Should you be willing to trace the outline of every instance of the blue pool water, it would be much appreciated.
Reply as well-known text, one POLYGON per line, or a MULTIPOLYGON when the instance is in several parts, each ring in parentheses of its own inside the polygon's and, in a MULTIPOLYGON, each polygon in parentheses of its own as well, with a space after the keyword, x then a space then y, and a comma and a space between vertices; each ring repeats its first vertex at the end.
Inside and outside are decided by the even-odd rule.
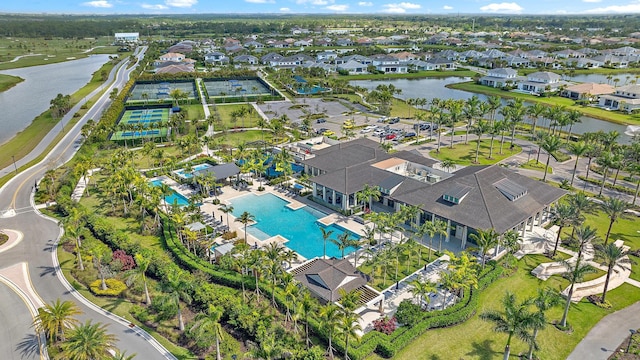
MULTIPOLYGON (((167 204, 172 205, 175 203, 180 206, 185 206, 189 204, 189 202, 187 198, 180 194, 172 190, 172 194, 164 197, 164 199, 167 204)), ((162 181, 158 179, 156 180, 151 181, 152 186, 160 186, 162 183, 162 181)))
POLYGON ((173 172, 185 179, 189 179, 193 177, 193 172, 196 171, 207 169, 212 167, 213 166, 207 163, 203 163, 203 164, 196 165, 192 167, 192 171, 189 171, 185 169, 180 169, 173 172))
MULTIPOLYGON (((292 210, 286 207, 287 202, 272 194, 259 195, 249 194, 231 200, 233 208, 233 215, 237 217, 245 211, 255 216, 256 224, 247 228, 248 233, 261 240, 277 235, 280 235, 290 240, 284 245, 308 259, 315 257, 322 257, 324 243, 320 227, 333 231, 331 238, 336 239, 345 232, 350 233, 352 238, 358 238, 356 235, 336 225, 325 226, 316 221, 327 215, 307 206, 297 210, 292 210)), ((326 245, 327 256, 341 258, 341 252, 336 245, 328 240, 326 245)), ((354 251, 356 248, 349 248, 345 250, 345 255, 354 251)))

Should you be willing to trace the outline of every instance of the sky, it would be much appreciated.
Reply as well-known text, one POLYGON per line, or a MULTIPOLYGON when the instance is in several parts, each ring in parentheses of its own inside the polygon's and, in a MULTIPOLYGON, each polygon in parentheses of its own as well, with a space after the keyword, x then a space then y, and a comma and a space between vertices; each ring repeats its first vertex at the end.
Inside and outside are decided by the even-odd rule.
POLYGON ((215 0, 91 0, 85 1, 63 0, 29 0, 11 1, 3 0, 0 6, 0 12, 9 13, 99 14, 147 14, 232 13, 270 13, 369 14, 511 14, 621 14, 640 13, 640 0, 426 0, 294 0, 237 0, 233 1, 215 0))

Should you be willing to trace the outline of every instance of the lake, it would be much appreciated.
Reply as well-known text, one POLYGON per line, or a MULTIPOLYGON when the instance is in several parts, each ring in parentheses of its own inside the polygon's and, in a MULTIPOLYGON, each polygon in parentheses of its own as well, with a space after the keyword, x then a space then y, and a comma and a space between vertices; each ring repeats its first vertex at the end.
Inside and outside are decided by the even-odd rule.
POLYGON ((2 116, 0 116, 0 144, 4 143, 26 128, 35 118, 50 107, 50 102, 57 94, 70 95, 74 93, 89 82, 93 73, 100 69, 109 59, 109 55, 93 55, 86 58, 52 64, 0 71, 0 73, 21 77, 24 81, 5 92, 0 92, 0 109, 2 109, 2 116))
POLYGON ((615 85, 612 79, 619 79, 617 86, 630 85, 632 80, 640 80, 640 74, 622 73, 617 74, 612 74, 611 81, 606 78, 610 75, 600 74, 584 74, 576 75, 572 77, 565 77, 566 80, 570 81, 579 82, 583 82, 602 83, 611 85, 615 85), (638 76, 638 79, 635 77, 638 76))
MULTIPOLYGON (((482 101, 486 101, 488 96, 481 94, 476 94, 460 90, 447 88, 446 85, 461 82, 470 81, 471 79, 467 77, 448 77, 446 78, 401 79, 381 80, 364 80, 350 81, 350 85, 359 86, 371 90, 375 89, 379 84, 391 84, 403 91, 395 96, 405 100, 411 98, 425 98, 429 102, 432 98, 447 99, 451 98, 455 99, 466 100, 475 95, 482 101)), ((573 126, 572 133, 579 134, 601 130, 608 132, 613 130, 617 131, 621 134, 619 142, 623 143, 630 143, 631 137, 623 133, 626 131, 626 126, 608 122, 594 118, 583 116, 581 122, 573 126)), ((622 77, 622 82, 624 82, 624 74, 617 75, 622 77)), ((504 105, 507 100, 503 100, 504 105)))

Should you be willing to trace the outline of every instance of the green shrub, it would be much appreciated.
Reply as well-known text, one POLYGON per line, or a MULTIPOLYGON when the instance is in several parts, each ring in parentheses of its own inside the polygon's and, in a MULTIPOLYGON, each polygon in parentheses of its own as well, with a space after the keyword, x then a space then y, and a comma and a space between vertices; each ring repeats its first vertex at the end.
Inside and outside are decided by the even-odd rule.
POLYGON ((90 289, 93 294, 100 296, 119 296, 123 291, 127 289, 125 283, 119 280, 111 278, 112 279, 106 279, 105 282, 107 286, 107 290, 103 290, 101 286, 102 282, 100 279, 93 281, 90 285, 90 289))

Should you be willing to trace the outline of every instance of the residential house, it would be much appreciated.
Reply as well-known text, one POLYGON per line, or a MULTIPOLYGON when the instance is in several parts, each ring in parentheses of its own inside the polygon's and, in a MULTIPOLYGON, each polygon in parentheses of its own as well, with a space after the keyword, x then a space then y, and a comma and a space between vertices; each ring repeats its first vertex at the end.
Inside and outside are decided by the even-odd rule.
POLYGON ((253 40, 249 40, 251 41, 247 41, 243 46, 244 48, 249 49, 261 49, 265 48, 265 45, 263 43, 253 40))
POLYGON ((568 86, 563 90, 562 90, 560 95, 567 98, 575 100, 583 100, 594 101, 598 100, 600 95, 610 94, 614 93, 615 89, 613 86, 607 84, 589 83, 582 83, 568 86))
POLYGON ((259 60, 256 56, 248 55, 244 54, 246 55, 240 55, 233 58, 233 62, 236 64, 242 64, 255 65, 259 64, 259 60))
POLYGON ((316 54, 316 60, 319 61, 334 61, 338 56, 339 55, 335 52, 331 51, 324 51, 316 54))
POLYGON ((161 62, 182 62, 186 57, 184 54, 178 53, 169 52, 164 54, 160 55, 159 60, 161 62))
POLYGON ((497 88, 501 88, 509 84, 514 84, 518 79, 518 75, 517 71, 511 68, 496 68, 488 71, 487 75, 480 78, 480 82, 482 85, 489 86, 497 88))
POLYGON ((386 55, 377 55, 372 57, 372 65, 375 66, 376 70, 386 73, 408 73, 408 68, 406 64, 402 64, 398 59, 392 56, 386 55))
POLYGON ((563 84, 564 82, 561 83, 561 76, 552 72, 542 71, 540 72, 535 72, 528 75, 526 80, 518 82, 518 88, 520 91, 534 93, 538 94, 542 93, 556 90, 559 86, 563 84))
POLYGON ((640 109, 640 85, 635 84, 633 85, 627 85, 616 88, 614 94, 601 95, 599 99, 599 106, 607 109, 624 111, 629 112, 640 109))
POLYGON ((428 68, 425 70, 455 70, 457 67, 455 61, 447 59, 448 58, 443 58, 435 57, 437 58, 432 58, 428 60, 426 60, 427 65, 428 63, 428 68))
POLYGON ((230 60, 228 56, 221 52, 212 52, 205 54, 204 58, 206 63, 213 64, 225 64, 229 63, 230 60))

